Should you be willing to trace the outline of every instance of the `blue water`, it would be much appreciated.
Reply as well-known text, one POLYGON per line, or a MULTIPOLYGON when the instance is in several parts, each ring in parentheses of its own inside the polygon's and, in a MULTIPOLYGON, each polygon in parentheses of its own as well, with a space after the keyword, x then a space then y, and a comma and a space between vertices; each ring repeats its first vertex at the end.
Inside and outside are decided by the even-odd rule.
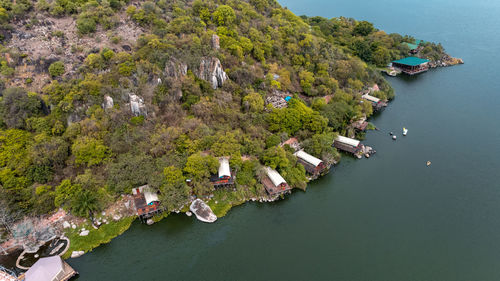
POLYGON ((378 153, 370 159, 357 160, 345 158, 334 172, 310 185, 307 192, 295 192, 286 200, 271 204, 248 204, 232 209, 228 215, 212 225, 204 224, 184 215, 173 216, 151 227, 136 223, 124 235, 80 258, 68 261, 82 274, 79 280, 382 280, 500 280, 500 185, 497 178, 500 173, 500 94, 500 81, 497 69, 500 47, 500 1, 387 1, 351 1, 279 1, 297 14, 318 15, 326 17, 342 16, 371 21, 382 30, 410 35, 428 41, 441 42, 450 54, 465 59, 466 65, 433 70, 412 78, 405 77, 389 78, 398 96, 384 112, 371 120, 381 130, 368 133, 365 143, 375 147, 378 153), (392 141, 388 135, 389 130, 398 133, 398 141, 392 141), (403 125, 409 129, 408 137, 400 136, 403 125), (425 164, 427 160, 433 161, 429 168, 425 164))

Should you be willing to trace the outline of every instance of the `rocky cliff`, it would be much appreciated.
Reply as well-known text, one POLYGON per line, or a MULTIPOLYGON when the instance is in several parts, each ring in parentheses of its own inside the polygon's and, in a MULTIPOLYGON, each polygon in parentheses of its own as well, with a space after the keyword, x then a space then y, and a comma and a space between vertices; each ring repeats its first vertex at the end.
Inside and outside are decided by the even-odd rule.
POLYGON ((186 75, 187 73, 188 68, 187 64, 186 64, 175 59, 170 59, 166 64, 164 72, 166 77, 170 77, 175 79, 179 79, 186 75))
POLYGON ((218 87, 222 87, 225 81, 229 79, 223 68, 219 59, 214 57, 203 57, 201 60, 200 66, 197 74, 199 78, 207 81, 211 84, 213 89, 217 89, 218 87))

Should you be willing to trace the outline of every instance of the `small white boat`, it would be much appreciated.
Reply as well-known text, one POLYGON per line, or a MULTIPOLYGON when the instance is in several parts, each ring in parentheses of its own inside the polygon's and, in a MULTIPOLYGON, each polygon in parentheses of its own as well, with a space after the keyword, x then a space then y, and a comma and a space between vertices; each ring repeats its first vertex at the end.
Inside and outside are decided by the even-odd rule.
POLYGON ((396 135, 393 135, 392 138, 394 140, 398 139, 397 138, 396 135))
POLYGON ((403 136, 406 136, 408 131, 406 128, 403 128, 403 136))

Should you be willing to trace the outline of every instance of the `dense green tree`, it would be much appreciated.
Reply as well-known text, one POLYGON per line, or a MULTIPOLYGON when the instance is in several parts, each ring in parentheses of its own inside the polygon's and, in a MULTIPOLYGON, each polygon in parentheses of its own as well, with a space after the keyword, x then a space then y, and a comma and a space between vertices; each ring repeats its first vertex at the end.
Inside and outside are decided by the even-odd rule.
POLYGON ((184 172, 190 177, 196 181, 199 180, 210 177, 211 174, 216 172, 219 165, 218 160, 214 157, 209 155, 205 155, 199 152, 188 157, 186 164, 184 168, 184 172))
POLYGON ((98 165, 107 160, 110 156, 110 149, 104 144, 102 140, 95 139, 90 137, 81 137, 76 140, 72 146, 72 152, 75 157, 75 164, 80 165, 84 165, 91 166, 98 165))
POLYGON ((359 21, 361 22, 357 22, 353 30, 353 33, 356 35, 366 36, 373 32, 374 30, 373 24, 369 22, 365 21, 359 21))
POLYGON ((154 159, 151 157, 142 153, 136 152, 132 152, 119 155, 116 160, 108 165, 107 181, 110 187, 117 193, 128 193, 134 188, 148 183, 148 181, 155 171, 154 159))
POLYGON ((181 169, 173 166, 169 166, 164 169, 163 174, 165 178, 165 182, 160 188, 160 196, 162 204, 166 206, 168 210, 173 210, 181 208, 189 199, 190 191, 190 187, 186 184, 186 180, 181 169))
POLYGON ((0 101, 0 115, 6 125, 11 128, 25 128, 25 122, 29 117, 38 115, 42 113, 42 100, 34 93, 27 93, 23 88, 9 88, 3 92, 3 97, 0 101))
POLYGON ((228 26, 232 24, 235 21, 236 17, 234 10, 229 6, 227 5, 220 5, 215 11, 213 14, 213 19, 216 24, 220 26, 228 26))
POLYGON ((94 219, 94 214, 101 209, 100 203, 99 201, 98 194, 89 190, 79 190, 74 196, 71 201, 71 210, 75 215, 90 218, 92 222, 94 219))
POLYGON ((81 185, 71 183, 71 180, 67 179, 65 179, 56 187, 55 192, 54 205, 58 207, 62 207, 68 210, 71 208, 71 202, 73 199, 74 195, 79 193, 82 189, 81 185))
POLYGON ((261 95, 255 92, 252 92, 244 97, 243 100, 243 107, 253 112, 261 112, 264 108, 264 101, 261 96, 261 95))

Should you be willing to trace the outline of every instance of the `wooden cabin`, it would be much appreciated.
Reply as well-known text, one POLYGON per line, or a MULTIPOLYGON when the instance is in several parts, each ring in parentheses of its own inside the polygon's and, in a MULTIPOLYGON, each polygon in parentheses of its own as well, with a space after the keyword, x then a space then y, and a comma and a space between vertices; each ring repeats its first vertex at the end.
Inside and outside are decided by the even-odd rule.
POLYGON ((281 175, 275 170, 270 168, 271 167, 266 167, 265 170, 266 174, 262 179, 261 181, 265 188, 267 193, 271 196, 277 196, 292 192, 290 187, 281 175))
POLYGON ((374 112, 381 111, 387 106, 387 103, 376 97, 372 96, 368 94, 364 94, 360 97, 363 99, 367 101, 371 102, 374 112))
POLYGON ((315 176, 320 174, 326 169, 326 165, 325 164, 322 160, 315 157, 309 154, 302 150, 300 150, 294 154, 297 158, 299 163, 303 165, 307 172, 315 176))
POLYGON ((338 136, 334 141, 334 147, 338 149, 339 150, 353 154, 357 154, 362 150, 363 146, 360 141, 355 139, 349 138, 342 136, 338 136))
POLYGON ((364 118, 352 123, 352 127, 356 130, 360 132, 365 132, 368 125, 368 123, 365 118, 364 118))
POLYGON ((148 185, 145 185, 140 187, 134 188, 132 191, 134 197, 134 201, 138 216, 141 222, 145 222, 152 217, 163 212, 163 208, 161 208, 159 199, 157 194, 150 189, 148 185))
POLYGON ((401 72, 405 73, 409 75, 413 75, 421 73, 427 71, 429 68, 429 60, 416 57, 409 57, 398 60, 396 60, 392 62, 392 66, 401 70, 401 72))
POLYGON ((291 138, 290 138, 281 144, 282 147, 286 145, 288 145, 293 149, 296 151, 300 149, 300 144, 297 138, 293 137, 291 138))
POLYGON ((405 44, 409 47, 411 55, 412 54, 417 54, 419 50, 419 46, 416 44, 405 42, 405 44))
POLYGON ((71 266, 61 259, 61 256, 54 256, 41 258, 25 273, 18 277, 18 280, 23 281, 65 281, 69 280, 74 276, 78 274, 71 266))
POLYGON ((229 160, 230 159, 226 157, 223 157, 219 158, 219 166, 218 173, 213 175, 212 174, 211 181, 215 188, 233 187, 234 185, 234 178, 230 169, 229 160))

